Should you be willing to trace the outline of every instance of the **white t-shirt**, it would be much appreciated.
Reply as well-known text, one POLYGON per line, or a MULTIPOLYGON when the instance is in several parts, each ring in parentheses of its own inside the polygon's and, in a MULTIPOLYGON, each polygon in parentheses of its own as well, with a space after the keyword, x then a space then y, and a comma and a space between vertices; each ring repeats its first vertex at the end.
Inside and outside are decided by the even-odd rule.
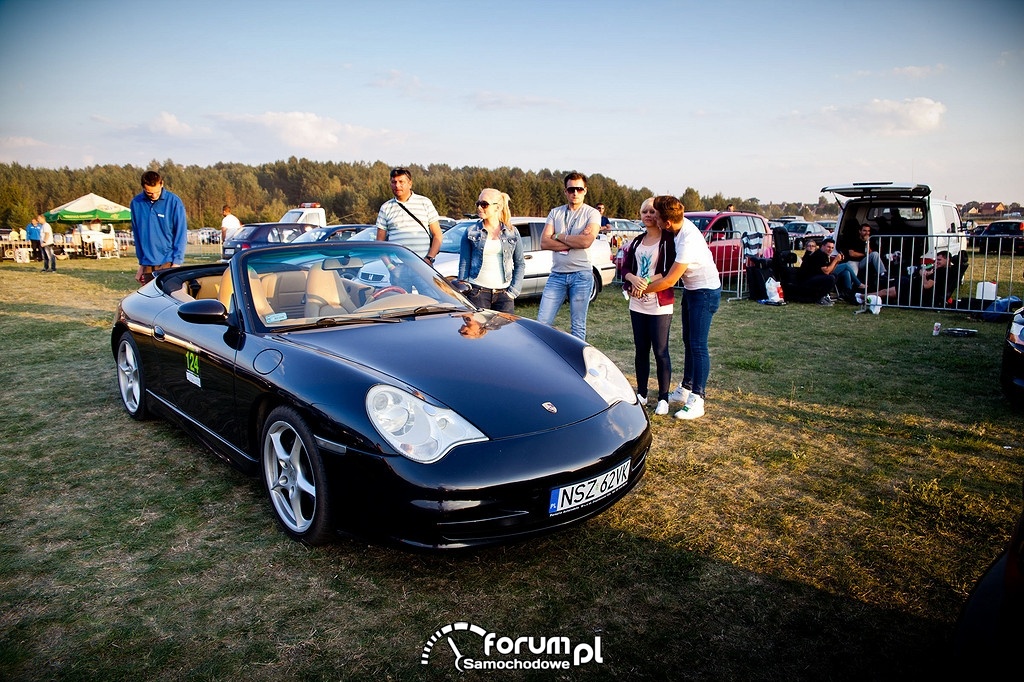
MULTIPOLYGON (((673 304, 663 305, 658 304, 658 294, 646 294, 640 297, 630 296, 629 301, 629 310, 636 312, 651 315, 670 315, 674 313, 673 304)), ((637 270, 636 274, 640 277, 649 278, 653 277, 659 253, 659 243, 649 246, 644 245, 641 241, 635 251, 635 257, 637 265, 637 270)))
POLYGON ((226 241, 232 238, 233 234, 241 228, 240 220, 233 214, 229 214, 223 217, 221 225, 221 228, 224 233, 224 237, 223 241, 226 241))
POLYGON ((681 279, 682 286, 687 290, 710 289, 716 289, 721 287, 721 280, 712 255, 703 235, 693 222, 684 218, 683 225, 675 237, 676 255, 675 262, 685 264, 687 267, 681 279))
POLYGON ((481 266, 479 273, 471 282, 483 288, 496 289, 506 288, 511 282, 504 279, 502 260, 503 256, 501 239, 487 239, 484 243, 484 249, 481 266))

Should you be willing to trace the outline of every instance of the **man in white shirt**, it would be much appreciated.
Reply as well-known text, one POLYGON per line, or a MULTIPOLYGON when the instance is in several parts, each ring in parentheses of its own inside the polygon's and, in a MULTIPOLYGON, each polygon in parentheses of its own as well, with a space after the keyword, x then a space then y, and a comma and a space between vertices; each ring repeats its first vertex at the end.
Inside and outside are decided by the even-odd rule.
POLYGON ((221 236, 223 243, 227 241, 241 228, 241 224, 238 218, 231 213, 231 207, 225 204, 222 210, 221 236))

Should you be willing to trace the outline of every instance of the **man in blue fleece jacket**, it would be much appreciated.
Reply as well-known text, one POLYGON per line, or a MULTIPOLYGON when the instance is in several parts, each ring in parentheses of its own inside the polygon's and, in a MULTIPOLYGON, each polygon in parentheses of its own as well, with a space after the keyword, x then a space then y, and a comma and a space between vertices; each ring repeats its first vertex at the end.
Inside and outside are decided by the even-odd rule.
POLYGON ((184 206, 180 198, 164 188, 163 180, 157 171, 147 171, 141 178, 142 192, 135 196, 130 204, 132 229, 139 266, 135 279, 143 285, 152 280, 153 272, 183 264, 187 242, 187 221, 184 206))

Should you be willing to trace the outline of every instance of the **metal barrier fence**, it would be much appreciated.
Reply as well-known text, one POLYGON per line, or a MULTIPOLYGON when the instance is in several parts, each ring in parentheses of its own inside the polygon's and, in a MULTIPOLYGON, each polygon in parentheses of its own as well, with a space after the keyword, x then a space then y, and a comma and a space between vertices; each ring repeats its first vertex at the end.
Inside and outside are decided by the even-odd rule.
MULTIPOLYGON (((78 234, 67 234, 59 233, 54 235, 54 254, 59 258, 101 258, 135 257, 134 242, 130 236, 119 235, 100 239, 83 238, 78 234)), ((27 240, 5 240, 0 241, 0 258, 7 260, 40 260, 31 254, 31 242, 27 240)), ((190 240, 186 248, 186 256, 206 258, 210 257, 221 258, 221 243, 210 243, 190 240)))
MULTIPOLYGON (((925 237, 918 235, 886 235, 872 238, 872 246, 882 268, 868 268, 866 276, 861 278, 866 287, 862 293, 878 295, 883 299, 877 304, 882 307, 933 310, 985 311, 996 299, 1016 296, 1024 300, 1024 240, 998 236, 988 237, 957 234, 925 237), (951 253, 950 270, 935 269, 936 254, 945 251, 951 253), (925 282, 934 282, 926 287, 925 282)), ((734 267, 733 259, 740 259, 738 247, 735 255, 728 254, 726 270, 734 270, 722 274, 723 292, 729 301, 749 299, 749 281, 743 268, 734 267)))
POLYGON ((866 286, 865 295, 878 295, 877 304, 884 307, 930 310, 984 311, 997 299, 1013 296, 1024 298, 1024 240, 1014 240, 997 236, 991 237, 951 234, 929 237, 914 235, 886 235, 872 238, 872 246, 884 270, 868 266, 866 278, 862 278, 866 286), (941 268, 937 261, 940 254, 948 254, 948 264, 941 268))

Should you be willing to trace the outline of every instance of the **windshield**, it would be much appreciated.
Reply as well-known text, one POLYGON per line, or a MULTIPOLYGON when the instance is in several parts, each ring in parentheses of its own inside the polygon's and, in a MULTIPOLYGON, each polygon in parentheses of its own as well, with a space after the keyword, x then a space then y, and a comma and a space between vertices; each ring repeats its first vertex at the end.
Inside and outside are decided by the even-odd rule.
POLYGON ((251 237, 254 232, 258 229, 258 225, 247 225, 249 226, 244 226, 229 239, 229 241, 242 241, 251 237))
POLYGON ((344 242, 327 241, 309 244, 293 241, 289 246, 246 251, 239 255, 239 265, 247 281, 233 286, 261 331, 282 331, 306 327, 364 323, 400 319, 426 314, 476 310, 447 281, 409 250, 389 242, 360 242, 349 240, 344 242), (390 280, 387 286, 375 287, 361 281, 361 272, 368 267, 372 270, 383 270, 389 272, 390 280))
POLYGON ((470 226, 476 224, 478 220, 465 220, 457 223, 452 227, 443 233, 440 251, 443 252, 456 254, 460 253, 461 243, 463 237, 470 226))
POLYGON ((694 223, 701 232, 704 232, 707 227, 711 221, 713 217, 703 216, 691 216, 687 215, 686 217, 694 223))

